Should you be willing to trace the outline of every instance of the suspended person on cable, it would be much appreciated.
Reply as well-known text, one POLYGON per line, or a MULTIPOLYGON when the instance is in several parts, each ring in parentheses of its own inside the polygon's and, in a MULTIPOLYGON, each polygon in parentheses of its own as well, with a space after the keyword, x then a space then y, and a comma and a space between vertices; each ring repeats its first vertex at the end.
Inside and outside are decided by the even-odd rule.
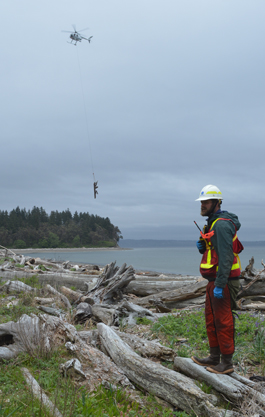
POLYGON ((93 186, 94 184, 94 197, 96 200, 96 196, 98 193, 97 188, 98 190, 98 184, 97 186, 98 182, 97 180, 96 182, 94 182, 93 186))

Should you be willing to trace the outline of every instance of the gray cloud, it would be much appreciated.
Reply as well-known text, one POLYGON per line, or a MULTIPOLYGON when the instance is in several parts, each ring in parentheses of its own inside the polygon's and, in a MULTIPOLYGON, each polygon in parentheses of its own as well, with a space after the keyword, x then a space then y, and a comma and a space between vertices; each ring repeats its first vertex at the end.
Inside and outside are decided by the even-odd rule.
POLYGON ((254 5, 241 0, 216 2, 208 0, 183 2, 170 0, 163 2, 147 0, 100 2, 49 0, 40 5, 32 0, 11 0, 0 5, 2 20, 1 49, 2 53, 1 80, 1 114, 2 148, 0 186, 3 199, 1 209, 11 210, 17 206, 24 207, 43 206, 47 211, 68 209, 108 216, 115 225, 119 226, 125 238, 195 239, 198 235, 192 223, 196 218, 203 222, 196 199, 202 187, 209 183, 216 184, 224 194, 224 208, 237 213, 242 222, 241 235, 250 240, 265 240, 262 230, 264 198, 263 186, 264 125, 264 79, 265 61, 263 50, 265 6, 263 0, 257 0, 254 5), (68 44, 69 36, 60 30, 72 30, 73 23, 80 29, 90 27, 83 35, 94 35, 91 44, 84 41, 76 47, 68 44), (93 171, 99 181, 99 196, 93 200, 93 171))

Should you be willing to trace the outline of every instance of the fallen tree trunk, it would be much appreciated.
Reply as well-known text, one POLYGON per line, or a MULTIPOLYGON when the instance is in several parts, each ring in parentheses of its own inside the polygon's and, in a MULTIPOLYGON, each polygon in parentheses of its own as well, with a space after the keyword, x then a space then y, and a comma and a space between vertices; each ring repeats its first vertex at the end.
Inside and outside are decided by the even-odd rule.
POLYGON ((127 294, 133 294, 139 296, 146 296, 159 293, 161 292, 175 290, 184 286, 184 285, 195 284, 197 280, 193 279, 194 280, 185 280, 163 281, 152 281, 136 280, 132 282, 126 287, 125 292, 127 294))
POLYGON ((242 303, 238 303, 239 308, 243 310, 265 310, 265 303, 259 302, 252 302, 245 304, 244 302, 242 303))
POLYGON ((49 268, 49 267, 51 268, 58 269, 62 269, 62 265, 60 263, 50 262, 46 260, 38 258, 32 258, 29 263, 32 265, 42 265, 49 268))
POLYGON ((115 329, 113 329, 118 336, 126 343, 136 352, 143 357, 149 357, 156 358, 162 360, 173 361, 174 351, 170 348, 164 346, 157 342, 150 341, 139 337, 133 334, 133 335, 127 333, 121 332, 115 329))
POLYGON ((30 373, 27 368, 21 368, 22 372, 23 373, 26 380, 27 384, 32 392, 34 397, 36 397, 49 411, 53 416, 58 417, 63 417, 63 416, 55 406, 49 399, 38 383, 33 377, 30 373))
POLYGON ((243 288, 242 289, 238 294, 237 299, 242 298, 253 296, 265 295, 265 290, 264 279, 262 280, 259 276, 256 280, 254 277, 254 279, 250 281, 249 279, 240 280, 240 282, 243 288))
POLYGON ((65 345, 68 350, 78 357, 78 358, 82 364, 82 369, 87 379, 85 383, 90 392, 94 390, 97 386, 106 382, 113 384, 120 384, 124 387, 126 387, 134 389, 134 387, 129 380, 126 375, 124 371, 109 358, 106 354, 99 350, 89 345, 80 338, 76 337, 74 343, 68 342, 65 345))
POLYGON ((257 270, 254 266, 254 257, 252 257, 249 262, 249 263, 241 275, 244 278, 240 281, 243 288, 239 292, 237 296, 238 299, 244 297, 256 295, 265 295, 265 288, 264 284, 265 276, 265 270, 263 261, 260 263, 264 266, 262 270, 257 270))
POLYGON ((72 304, 78 301, 80 302, 84 302, 86 297, 81 293, 80 295, 80 293, 69 288, 64 286, 63 285, 60 289, 61 292, 70 300, 71 304, 72 304))
POLYGON ((111 361, 109 357, 95 347, 89 345, 80 338, 75 327, 59 318, 45 314, 42 314, 38 317, 34 315, 31 316, 23 315, 18 322, 9 322, 4 324, 0 324, 0 343, 6 339, 9 342, 8 347, 0 347, 0 360, 10 360, 17 356, 20 352, 28 352, 32 357, 39 356, 40 352, 45 353, 49 352, 55 345, 65 345, 67 349, 77 356, 81 363, 83 371, 86 376, 85 385, 91 392, 101 383, 108 381, 112 384, 120 383, 124 387, 134 388, 124 373, 116 364, 111 361))
POLYGON ((208 281, 203 279, 203 280, 191 285, 186 285, 176 290, 163 292, 142 298, 134 299, 134 303, 143 306, 147 307, 152 304, 153 301, 159 301, 166 305, 166 307, 175 308, 178 302, 195 298, 199 297, 205 294, 208 281))
POLYGON ((41 305, 52 304, 55 300, 55 298, 49 298, 35 297, 34 300, 36 303, 41 305))
POLYGON ((40 275, 40 271, 27 270, 21 271, 7 270, 9 271, 1 271, 0 281, 12 280, 30 278, 34 275, 38 277, 39 284, 49 284, 53 286, 65 285, 70 287, 73 286, 83 291, 87 291, 87 287, 86 283, 88 283, 90 289, 92 289, 98 279, 91 275, 85 275, 84 273, 80 273, 72 274, 72 272, 64 273, 53 272, 47 273, 45 272, 40 275))
POLYGON ((205 381, 209 385, 210 385, 218 391, 234 402, 238 404, 242 402, 244 397, 248 397, 253 399, 262 407, 259 410, 260 415, 265 416, 265 395, 262 394, 249 386, 244 384, 243 382, 245 378, 230 378, 235 372, 230 375, 225 375, 215 374, 207 371, 205 367, 198 365, 192 361, 192 359, 180 357, 175 357, 174 362, 174 369, 183 373, 188 376, 201 381, 205 381))
POLYGON ((94 300, 95 304, 105 303, 108 304, 114 304, 120 301, 123 297, 123 293, 125 289, 130 282, 135 279, 135 272, 132 266, 127 267, 125 262, 120 268, 115 266, 115 262, 106 266, 102 274, 99 278, 97 283, 93 289, 86 294, 86 295, 94 300))
POLYGON ((188 308, 194 308, 203 306, 205 302, 206 297, 205 293, 204 295, 198 297, 180 301, 175 303, 175 307, 173 307, 177 309, 188 308))
MULTIPOLYGON (((132 348, 135 352, 139 354, 143 357, 149 357, 156 358, 162 360, 173 361, 174 352, 173 349, 164 346, 157 342, 152 341, 141 338, 136 335, 118 331, 116 328, 112 328, 119 337, 132 348)), ((79 337, 87 343, 93 346, 97 346, 100 342, 99 335, 97 330, 92 330, 88 331, 79 331, 78 333, 79 337)))
POLYGON ((249 263, 246 267, 244 271, 242 271, 241 276, 246 279, 250 279, 254 278, 258 275, 260 275, 261 279, 264 278, 265 278, 265 270, 263 261, 260 263, 263 265, 263 269, 261 270, 257 270, 254 266, 254 257, 251 257, 250 261, 249 259, 249 263))
POLYGON ((179 373, 168 369, 159 364, 153 362, 136 354, 114 331, 104 324, 101 323, 97 325, 101 342, 114 362, 123 370, 130 380, 137 384, 152 394, 162 398, 176 407, 180 408, 188 413, 192 411, 201 416, 218 417, 231 416, 236 414, 223 410, 216 407, 217 399, 215 396, 207 394, 200 390, 193 380, 179 373))
POLYGON ((71 305, 67 297, 66 297, 62 294, 56 290, 50 285, 48 283, 46 287, 49 292, 59 297, 60 299, 68 309, 71 309, 71 305))
POLYGON ((95 304, 91 306, 92 314, 98 322, 102 322, 108 325, 114 326, 115 325, 119 325, 119 317, 117 313, 115 308, 110 308, 110 306, 95 304))
POLYGON ((14 292, 16 293, 27 292, 31 292, 35 290, 30 286, 20 281, 12 281, 8 280, 0 289, 0 291, 7 291, 5 292, 10 293, 14 292))

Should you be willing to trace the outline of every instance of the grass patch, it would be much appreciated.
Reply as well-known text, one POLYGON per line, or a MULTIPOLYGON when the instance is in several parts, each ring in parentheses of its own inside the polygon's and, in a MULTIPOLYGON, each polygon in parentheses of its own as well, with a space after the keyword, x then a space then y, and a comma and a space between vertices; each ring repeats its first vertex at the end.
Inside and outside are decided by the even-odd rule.
MULTIPOLYGON (((196 312, 182 311, 178 316, 170 315, 159 318, 157 322, 152 325, 150 331, 161 338, 165 344, 175 349, 178 355, 184 357, 189 357, 193 354, 202 355, 208 354, 209 348, 205 324, 204 309, 196 312), (182 338, 186 340, 183 344, 178 341, 182 338)), ((245 312, 239 312, 235 320, 235 340, 236 350, 234 356, 234 362, 242 362, 242 360, 251 360, 263 364, 265 369, 265 330, 261 330, 264 318, 256 315, 245 312)))
POLYGON ((32 357, 26 354, 22 354, 12 362, 6 363, 0 368, 0 416, 6 417, 12 413, 21 417, 51 417, 51 416, 40 401, 34 399, 20 369, 24 365, 31 373, 56 407, 57 407, 64 417, 104 417, 102 416, 111 417, 136 417, 140 416, 145 417, 188 417, 188 414, 181 412, 175 412, 161 404, 152 396, 141 397, 145 404, 145 408, 141 409, 138 403, 132 401, 128 393, 120 388, 99 386, 93 393, 88 393, 84 387, 78 388, 72 379, 63 377, 59 369, 60 363, 64 362, 71 357, 69 353, 63 347, 54 352, 50 358, 32 357))
POLYGON ((170 315, 159 318, 157 322, 151 327, 151 331, 166 339, 167 345, 171 347, 179 346, 179 356, 189 356, 192 349, 194 349, 203 353, 208 350, 208 343, 206 346, 207 336, 203 311, 192 313, 185 311, 178 316, 170 315), (179 338, 188 339, 185 345, 179 343, 179 338))
POLYGON ((5 306, 0 307, 0 324, 9 322, 10 321, 18 321, 23 314, 28 314, 28 315, 32 313, 34 314, 38 314, 39 310, 26 302, 26 305, 23 304, 23 300, 26 300, 26 298, 22 298, 17 305, 15 305, 9 308, 5 306))
POLYGON ((39 279, 38 275, 33 275, 28 277, 17 279, 20 281, 34 288, 38 289, 42 288, 41 284, 39 283, 39 279))
POLYGON ((136 320, 137 325, 149 325, 153 323, 153 322, 145 317, 138 317, 136 320))

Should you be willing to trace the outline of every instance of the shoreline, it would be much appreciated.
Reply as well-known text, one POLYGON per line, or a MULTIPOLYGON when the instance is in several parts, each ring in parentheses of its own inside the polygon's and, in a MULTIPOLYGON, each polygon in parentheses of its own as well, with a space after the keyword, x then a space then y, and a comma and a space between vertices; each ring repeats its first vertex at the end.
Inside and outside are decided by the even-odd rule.
POLYGON ((105 247, 99 248, 86 248, 82 247, 84 248, 37 248, 17 249, 9 249, 12 251, 16 253, 29 253, 34 252, 38 253, 53 252, 59 252, 57 253, 64 252, 83 252, 104 251, 116 251, 133 250, 130 248, 122 248, 118 247, 112 248, 114 247, 106 248, 105 247))

